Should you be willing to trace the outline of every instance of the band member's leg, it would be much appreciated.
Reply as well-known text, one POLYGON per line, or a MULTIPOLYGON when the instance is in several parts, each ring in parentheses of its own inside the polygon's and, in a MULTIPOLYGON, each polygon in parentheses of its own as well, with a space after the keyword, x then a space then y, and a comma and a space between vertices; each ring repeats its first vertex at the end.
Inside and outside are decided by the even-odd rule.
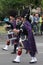
POLYGON ((37 62, 37 58, 35 57, 35 53, 33 52, 29 52, 32 59, 31 59, 30 63, 36 63, 37 62))
POLYGON ((14 49, 12 53, 11 51, 11 54, 15 54, 16 53, 16 49, 18 45, 16 44, 18 43, 14 44, 14 49))
POLYGON ((16 54, 16 52, 18 44, 18 40, 16 39, 17 40, 12 40, 12 42, 14 45, 13 53, 12 51, 11 54, 16 54))
POLYGON ((6 43, 5 48, 4 46, 3 50, 8 50, 8 48, 10 44, 10 40, 7 40, 6 43))
POLYGON ((22 52, 22 48, 24 48, 21 38, 20 37, 19 43, 18 52, 16 57, 17 58, 13 60, 13 63, 20 63, 20 60, 22 52))
POLYGON ((19 46, 17 54, 16 59, 13 60, 13 63, 20 63, 20 60, 22 52, 22 48, 20 47, 19 46))

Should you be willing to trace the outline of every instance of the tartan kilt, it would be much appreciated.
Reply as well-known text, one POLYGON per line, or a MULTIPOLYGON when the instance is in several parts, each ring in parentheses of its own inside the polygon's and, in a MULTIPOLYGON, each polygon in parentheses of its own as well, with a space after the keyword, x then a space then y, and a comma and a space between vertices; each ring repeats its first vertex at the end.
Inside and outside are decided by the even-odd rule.
POLYGON ((27 42, 28 40, 26 35, 22 36, 21 36, 19 40, 20 45, 23 49, 27 49, 28 45, 27 47, 27 42))

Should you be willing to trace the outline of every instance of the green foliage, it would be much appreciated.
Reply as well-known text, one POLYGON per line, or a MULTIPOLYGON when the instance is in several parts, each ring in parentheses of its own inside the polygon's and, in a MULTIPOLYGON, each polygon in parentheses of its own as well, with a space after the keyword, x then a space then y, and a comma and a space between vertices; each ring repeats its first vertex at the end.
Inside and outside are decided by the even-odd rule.
POLYGON ((43 0, 41 0, 41 5, 43 8, 43 0))
POLYGON ((14 9, 22 9, 23 6, 27 5, 27 0, 0 0, 0 15, 2 19, 2 17, 5 18, 3 17, 8 16, 8 14, 9 10, 14 9))
MULTIPOLYGON (((39 4, 41 0, 0 0, 0 14, 1 18, 9 15, 8 13, 10 9, 14 9, 18 10, 16 9, 20 10, 24 7, 22 6, 28 6, 30 4, 34 4, 35 5, 39 4)), ((42 1, 41 3, 43 7, 43 0, 42 1)))

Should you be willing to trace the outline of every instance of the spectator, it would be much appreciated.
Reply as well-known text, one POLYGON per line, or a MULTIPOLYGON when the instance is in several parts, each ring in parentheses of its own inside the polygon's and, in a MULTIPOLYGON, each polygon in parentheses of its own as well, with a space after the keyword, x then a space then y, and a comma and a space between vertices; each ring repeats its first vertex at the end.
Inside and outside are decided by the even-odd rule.
POLYGON ((39 32, 39 17, 38 13, 36 13, 33 20, 33 26, 35 34, 39 32))

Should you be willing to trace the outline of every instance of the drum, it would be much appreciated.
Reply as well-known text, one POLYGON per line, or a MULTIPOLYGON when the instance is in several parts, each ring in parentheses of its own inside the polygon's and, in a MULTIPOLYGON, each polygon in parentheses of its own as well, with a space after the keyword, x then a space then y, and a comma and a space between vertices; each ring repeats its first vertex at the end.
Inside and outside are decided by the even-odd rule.
POLYGON ((12 39, 16 40, 17 38, 17 36, 13 33, 15 32, 9 31, 8 32, 8 36, 9 40, 14 40, 12 39))

